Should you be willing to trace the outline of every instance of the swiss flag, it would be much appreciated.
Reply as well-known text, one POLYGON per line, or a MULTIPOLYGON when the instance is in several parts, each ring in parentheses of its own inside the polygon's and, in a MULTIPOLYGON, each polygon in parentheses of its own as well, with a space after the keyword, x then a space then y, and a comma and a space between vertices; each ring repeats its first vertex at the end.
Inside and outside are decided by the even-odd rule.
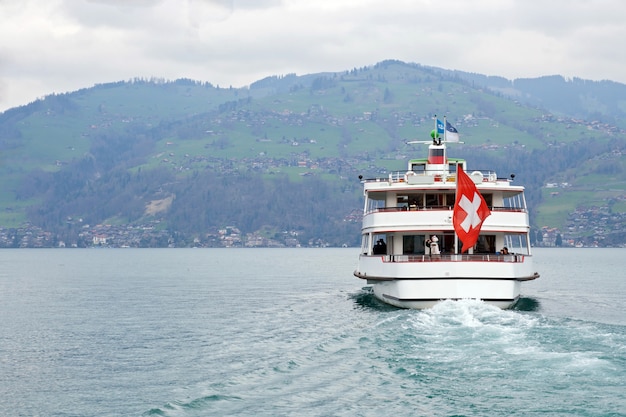
POLYGON ((491 213, 484 198, 478 191, 473 181, 463 170, 461 165, 457 165, 457 180, 456 199, 453 214, 453 224, 456 234, 463 244, 461 253, 465 252, 470 248, 474 246, 477 241, 481 227, 484 221, 491 213))

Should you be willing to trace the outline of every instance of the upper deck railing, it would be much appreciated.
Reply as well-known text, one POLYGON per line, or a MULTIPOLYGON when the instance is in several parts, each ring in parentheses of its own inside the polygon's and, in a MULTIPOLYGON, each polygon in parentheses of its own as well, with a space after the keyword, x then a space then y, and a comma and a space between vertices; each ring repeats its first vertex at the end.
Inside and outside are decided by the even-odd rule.
MULTIPOLYGON (((456 173, 442 170, 425 170, 423 171, 394 171, 389 173, 387 177, 366 178, 361 181, 366 182, 382 182, 399 183, 408 182, 410 177, 423 178, 432 178, 433 182, 456 182, 456 173)), ((498 178, 496 172, 492 170, 473 170, 467 174, 470 175, 478 175, 479 172, 482 176, 482 182, 508 181, 508 178, 498 178)))
POLYGON ((370 255, 373 256, 382 256, 384 262, 443 262, 501 262, 522 263, 527 255, 521 254, 508 254, 506 255, 490 253, 491 254, 441 254, 437 255, 417 254, 389 255, 370 255))
MULTIPOLYGON (((383 207, 379 207, 373 208, 368 210, 365 214, 380 212, 411 212, 429 210, 433 211, 437 210, 444 211, 449 210, 453 210, 453 206, 445 205, 446 206, 436 205, 431 205, 429 206, 405 206, 383 207)), ((515 207, 493 206, 488 207, 491 211, 504 212, 526 212, 527 210, 522 207, 515 207)))

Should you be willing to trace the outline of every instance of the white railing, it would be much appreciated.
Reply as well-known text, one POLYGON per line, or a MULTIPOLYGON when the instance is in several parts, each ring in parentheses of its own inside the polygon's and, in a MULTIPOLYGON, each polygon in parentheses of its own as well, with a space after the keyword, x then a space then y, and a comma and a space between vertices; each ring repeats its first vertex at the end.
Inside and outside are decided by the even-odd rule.
MULTIPOLYGON (((505 262, 519 263, 523 262, 526 255, 520 254, 499 255, 497 254, 445 254, 435 255, 413 254, 404 254, 402 255, 383 255, 384 262, 401 262, 405 263, 422 262, 505 262)), ((382 255, 371 255, 375 257, 382 255)))

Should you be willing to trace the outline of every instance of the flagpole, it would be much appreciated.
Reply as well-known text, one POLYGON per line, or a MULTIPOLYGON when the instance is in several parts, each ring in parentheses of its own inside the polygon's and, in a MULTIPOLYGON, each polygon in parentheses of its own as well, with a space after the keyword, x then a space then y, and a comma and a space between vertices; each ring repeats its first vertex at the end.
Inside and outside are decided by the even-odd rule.
MULTIPOLYGON (((455 205, 456 203, 458 193, 459 173, 459 163, 457 160, 456 167, 456 173, 455 177, 456 181, 455 196, 455 205)), ((454 242, 455 248, 455 255, 459 255, 459 242, 458 235, 455 228, 454 232, 455 244, 454 242)), ((454 217, 454 213, 453 211, 453 215, 454 217)))

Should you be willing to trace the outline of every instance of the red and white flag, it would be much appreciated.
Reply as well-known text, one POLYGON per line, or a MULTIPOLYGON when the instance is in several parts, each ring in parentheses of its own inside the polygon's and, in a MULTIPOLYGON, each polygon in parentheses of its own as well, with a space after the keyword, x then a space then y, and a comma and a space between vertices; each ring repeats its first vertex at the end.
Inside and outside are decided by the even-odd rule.
POLYGON ((456 234, 463 244, 461 254, 475 245, 478 239, 481 227, 484 221, 491 213, 484 198, 479 192, 471 178, 464 172, 461 165, 457 165, 457 180, 456 199, 453 214, 453 224, 456 234))

